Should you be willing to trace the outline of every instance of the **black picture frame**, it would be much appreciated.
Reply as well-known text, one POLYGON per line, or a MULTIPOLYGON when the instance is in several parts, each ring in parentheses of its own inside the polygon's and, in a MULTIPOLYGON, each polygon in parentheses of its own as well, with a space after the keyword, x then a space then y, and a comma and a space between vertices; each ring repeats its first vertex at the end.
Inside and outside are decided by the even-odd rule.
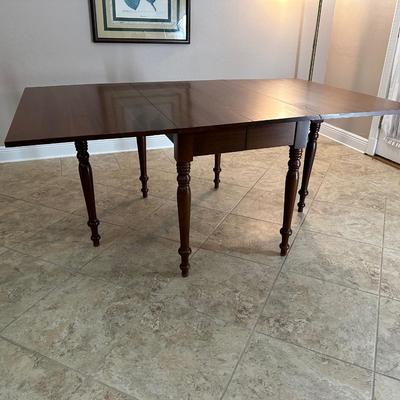
MULTIPOLYGON (((176 2, 178 10, 180 2, 184 2, 184 7, 181 11, 185 18, 186 21, 184 30, 185 36, 184 38, 173 38, 169 37, 165 38, 126 37, 125 29, 117 30, 119 29, 114 29, 113 37, 106 37, 102 34, 102 30, 99 23, 106 25, 105 18, 105 12, 101 17, 101 21, 99 21, 99 15, 98 8, 100 2, 103 7, 111 4, 115 0, 89 0, 92 30, 92 41, 98 43, 137 43, 170 44, 190 44, 191 22, 191 0, 168 0, 171 2, 176 2), (119 38, 118 36, 118 32, 122 32, 119 38)), ((160 34, 172 36, 171 33, 174 30, 166 30, 159 29, 160 34)), ((137 29, 137 35, 145 31, 141 29, 137 29)))

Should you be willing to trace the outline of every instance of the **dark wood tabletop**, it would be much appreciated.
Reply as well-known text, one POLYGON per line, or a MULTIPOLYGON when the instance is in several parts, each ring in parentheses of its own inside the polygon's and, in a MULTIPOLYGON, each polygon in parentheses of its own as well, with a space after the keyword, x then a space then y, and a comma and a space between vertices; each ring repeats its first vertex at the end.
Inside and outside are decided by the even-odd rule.
POLYGON ((281 79, 279 80, 227 80, 149 83, 95 84, 29 88, 25 89, 5 141, 6 147, 51 143, 68 142, 78 140, 90 140, 175 133, 183 134, 202 130, 260 124, 268 122, 282 122, 368 116, 400 113, 400 103, 306 81, 294 79, 281 79))

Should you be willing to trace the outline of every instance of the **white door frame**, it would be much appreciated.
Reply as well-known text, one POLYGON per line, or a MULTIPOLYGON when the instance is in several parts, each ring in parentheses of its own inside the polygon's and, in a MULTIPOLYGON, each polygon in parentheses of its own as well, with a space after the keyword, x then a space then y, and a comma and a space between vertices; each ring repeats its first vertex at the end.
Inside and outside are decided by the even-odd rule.
MULTIPOLYGON (((400 27, 400 0, 397 0, 395 10, 391 32, 389 38, 385 60, 380 83, 378 94, 379 97, 387 98, 388 94, 393 67, 395 54, 396 54, 397 44, 399 39, 400 27)), ((378 143, 379 133, 381 121, 382 117, 375 117, 372 123, 366 153, 372 156, 375 155, 378 143)))

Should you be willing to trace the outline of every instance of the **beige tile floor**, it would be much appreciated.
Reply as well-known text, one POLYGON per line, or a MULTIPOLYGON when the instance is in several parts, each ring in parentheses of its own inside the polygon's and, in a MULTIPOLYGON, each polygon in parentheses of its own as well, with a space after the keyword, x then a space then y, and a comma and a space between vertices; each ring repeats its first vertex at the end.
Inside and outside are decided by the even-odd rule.
POLYGON ((101 248, 91 247, 75 158, 0 165, 0 400, 92 400, 219 399, 324 400, 399 400, 400 393, 400 171, 321 137, 305 213, 294 217, 293 245, 287 258, 280 258, 278 250, 284 183, 288 151, 284 148, 223 155, 222 187, 216 192, 212 187, 212 157, 197 158, 193 164, 192 179, 193 202, 191 276, 184 280, 178 275, 178 230, 175 197, 177 179, 171 150, 152 151, 148 153, 150 197, 144 201, 140 196, 137 153, 125 153, 92 157, 102 238, 101 248))

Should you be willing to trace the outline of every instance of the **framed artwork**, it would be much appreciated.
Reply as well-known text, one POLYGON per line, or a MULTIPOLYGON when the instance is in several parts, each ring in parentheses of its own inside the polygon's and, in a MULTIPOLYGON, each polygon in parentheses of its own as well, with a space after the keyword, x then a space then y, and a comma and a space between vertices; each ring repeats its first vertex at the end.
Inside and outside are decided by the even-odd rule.
POLYGON ((190 0, 90 0, 92 17, 93 31, 93 40, 96 42, 130 42, 153 43, 190 43, 190 0))

